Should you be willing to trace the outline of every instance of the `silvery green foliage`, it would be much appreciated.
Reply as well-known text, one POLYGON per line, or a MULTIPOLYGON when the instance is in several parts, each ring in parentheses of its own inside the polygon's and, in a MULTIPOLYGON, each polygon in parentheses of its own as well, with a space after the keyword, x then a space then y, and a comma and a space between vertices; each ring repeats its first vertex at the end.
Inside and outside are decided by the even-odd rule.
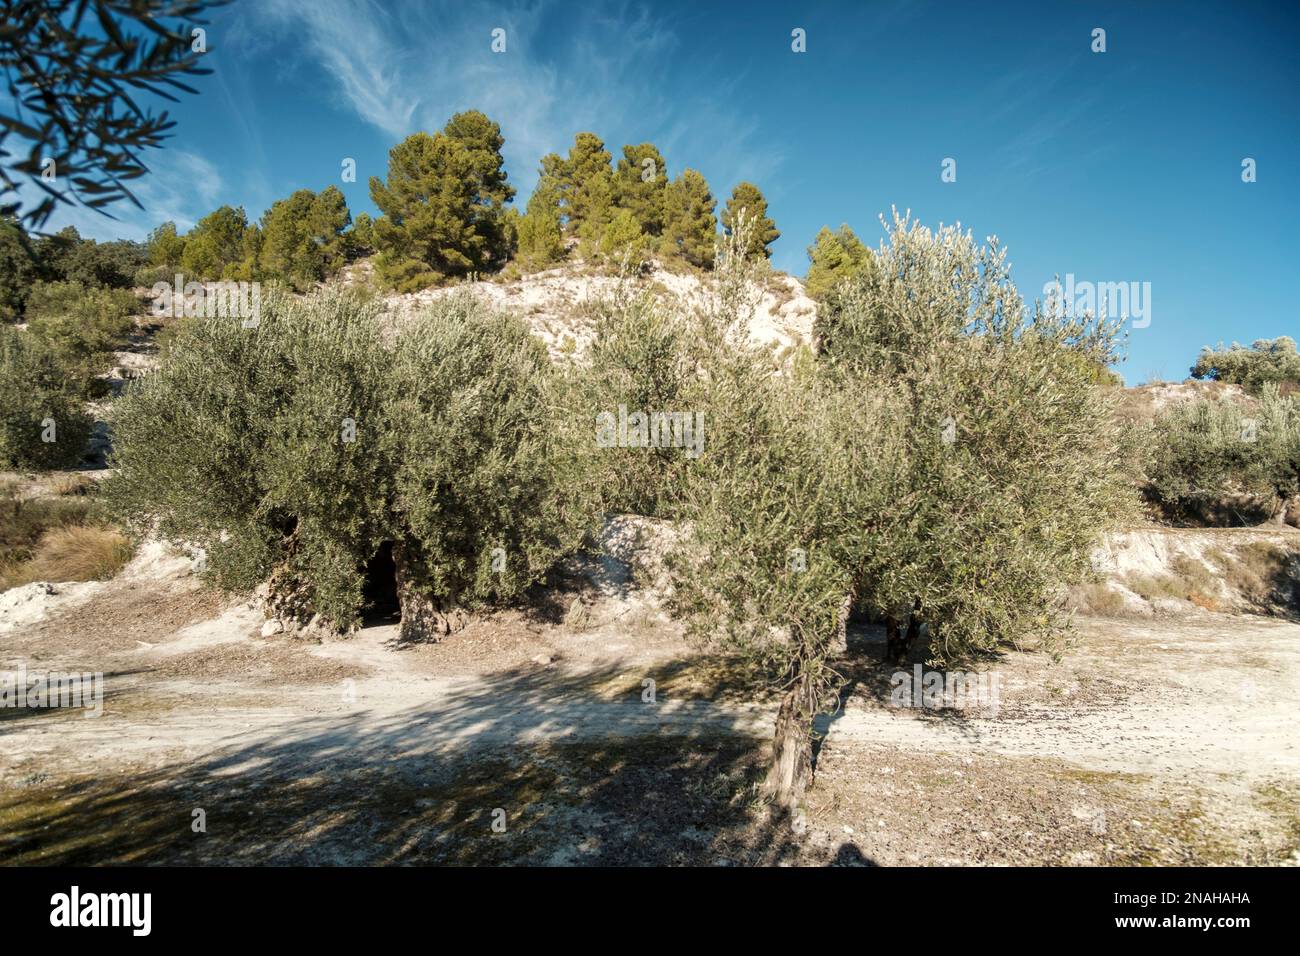
MULTIPOLYGON (((620 405, 632 411, 693 411, 703 399, 698 386, 698 367, 692 344, 698 334, 687 313, 647 292, 634 294, 624 286, 617 294, 594 302, 594 338, 583 374, 579 376, 581 403, 578 414, 589 429, 600 412, 616 413, 620 405)), ((602 493, 605 511, 675 518, 680 502, 680 481, 690 461, 676 448, 615 448, 602 448, 591 453, 588 473, 602 493)))
POLYGON ((92 422, 83 409, 80 383, 70 379, 54 351, 43 341, 30 333, 0 326, 0 467, 45 468, 68 467, 77 463, 85 450, 92 422))
POLYGON ((782 804, 791 805, 809 778, 812 718, 833 703, 839 680, 827 659, 845 624, 854 572, 881 543, 877 536, 899 472, 906 464, 897 440, 899 417, 886 390, 869 384, 851 392, 820 371, 778 366, 772 353, 749 340, 747 325, 754 304, 752 270, 743 229, 726 238, 715 268, 714 298, 691 316, 697 336, 695 394, 710 424, 705 453, 687 469, 680 483, 684 536, 671 560, 674 609, 685 618, 692 633, 754 659, 783 695, 767 789, 782 804))
POLYGON ((1300 387, 1300 359, 1295 340, 1288 336, 1280 336, 1275 339, 1259 339, 1247 347, 1234 342, 1230 347, 1203 348, 1191 372, 1193 378, 1214 380, 1242 385, 1251 395, 1259 395, 1267 384, 1287 384, 1294 390, 1300 387))
MULTIPOLYGON (((1287 498, 1300 492, 1300 402, 1293 396, 1283 396, 1276 384, 1263 384, 1258 404, 1249 407, 1235 401, 1202 399, 1173 405, 1154 420, 1146 447, 1146 475, 1152 495, 1168 516, 1176 519, 1219 520, 1223 504, 1236 498, 1257 499, 1270 514, 1287 498)), ((1262 516, 1238 513, 1238 521, 1262 516)))
POLYGON ((1106 319, 1027 309, 1010 277, 1006 253, 994 240, 983 246, 953 226, 933 231, 895 213, 887 241, 876 254, 877 269, 861 274, 836 294, 817 319, 822 365, 847 388, 885 387, 901 409, 906 475, 881 531, 887 546, 868 554, 854 573, 856 595, 885 614, 916 608, 930 628, 932 659, 946 661, 1032 637, 1051 638, 1061 631, 1057 608, 1061 585, 1087 573, 1092 545, 1130 505, 1132 497, 1121 428, 1112 415, 1112 392, 1100 385, 1098 371, 1116 358, 1119 324, 1106 319))
POLYGON ((167 539, 203 546, 218 584, 240 590, 270 579, 273 591, 294 592, 299 615, 316 614, 342 630, 355 624, 361 610, 365 564, 386 541, 403 547, 409 576, 438 606, 453 607, 515 596, 581 534, 578 506, 554 484, 572 477, 555 463, 564 445, 544 442, 549 367, 521 324, 463 300, 436 304, 385 345, 376 308, 344 293, 328 292, 300 301, 274 290, 264 298, 260 323, 250 330, 237 319, 214 318, 184 323, 159 370, 131 387, 116 409, 114 464, 121 469, 107 489, 117 511, 137 529, 154 528, 167 539), (484 573, 494 547, 515 549, 502 574, 484 573))
POLYGON ((405 540, 418 556, 429 593, 456 606, 514 597, 537 580, 562 556, 575 550, 593 523, 591 478, 575 468, 575 446, 591 444, 590 429, 581 429, 560 410, 567 398, 561 376, 551 366, 544 347, 517 317, 486 312, 472 296, 458 295, 402 327, 395 345, 388 429, 397 443, 395 514, 405 540), (504 549, 504 567, 492 568, 494 548, 504 549))
POLYGON ((819 315, 820 360, 814 368, 779 367, 744 335, 750 307, 743 257, 724 252, 718 264, 715 305, 696 314, 700 400, 711 423, 706 454, 685 473, 682 511, 689 532, 673 559, 675 601, 694 629, 760 659, 785 694, 778 717, 773 765, 766 785, 778 801, 791 806, 810 775, 810 733, 815 712, 833 704, 839 679, 827 659, 855 601, 895 616, 917 609, 930 628, 932 657, 944 661, 1057 630, 1056 608, 1063 583, 1087 573, 1092 544, 1133 493, 1122 470, 1121 437, 1098 374, 1116 347, 1114 323, 1025 311, 997 244, 979 246, 954 228, 931 231, 897 216, 874 269, 860 272, 819 315))

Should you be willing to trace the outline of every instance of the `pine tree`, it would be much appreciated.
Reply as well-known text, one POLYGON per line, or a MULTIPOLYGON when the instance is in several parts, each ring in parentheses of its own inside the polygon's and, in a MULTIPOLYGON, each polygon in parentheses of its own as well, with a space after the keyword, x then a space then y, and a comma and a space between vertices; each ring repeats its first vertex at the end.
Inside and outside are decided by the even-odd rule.
POLYGON ((626 145, 613 176, 613 200, 616 207, 631 213, 645 235, 656 237, 662 235, 664 223, 664 197, 667 181, 665 160, 657 148, 651 142, 638 145, 626 145))
POLYGON ((39 268, 34 253, 33 244, 17 220, 10 218, 0 218, 0 321, 18 321, 22 315, 25 301, 33 283, 39 278, 39 268))
POLYGON ((227 267, 241 262, 244 257, 244 241, 248 223, 244 208, 224 205, 201 219, 185 237, 185 246, 182 256, 182 268, 189 280, 218 280, 222 278, 227 267))
POLYGON ((538 270, 560 260, 564 254, 564 244, 558 212, 556 208, 545 194, 535 193, 529 202, 525 215, 519 219, 517 233, 518 259, 527 269, 538 270))
POLYGON ((371 177, 370 196, 384 215, 374 223, 375 243, 380 252, 378 271, 385 281, 400 291, 415 291, 441 281, 446 276, 463 274, 490 266, 494 259, 493 234, 482 231, 482 217, 477 201, 482 168, 462 142, 441 132, 432 136, 419 131, 390 149, 387 181, 371 177))
POLYGON ((318 279, 324 279, 338 272, 345 263, 348 243, 344 233, 351 221, 345 198, 337 186, 331 185, 317 194, 312 205, 308 222, 310 239, 317 248, 319 271, 318 279))
POLYGON ((517 192, 508 182, 501 150, 505 140, 498 125, 477 109, 455 114, 445 126, 444 133, 463 145, 468 152, 474 185, 473 218, 476 231, 486 238, 486 247, 492 265, 499 268, 507 259, 510 251, 504 223, 505 208, 517 192))
POLYGON ((363 212, 358 214, 353 221, 351 229, 347 233, 349 256, 360 256, 368 254, 374 250, 373 222, 369 214, 363 212))
POLYGON ((856 236, 848 226, 842 224, 838 231, 832 232, 826 225, 818 232, 814 244, 807 249, 810 265, 805 282, 806 291, 813 299, 822 300, 843 281, 852 277, 872 263, 872 253, 856 236))
POLYGON ((538 182, 528 204, 529 209, 544 207, 551 210, 563 228, 567 228, 566 193, 568 189, 569 179, 566 159, 555 153, 549 153, 541 158, 538 182))
POLYGON ((330 186, 318 195, 307 189, 299 190, 286 199, 277 201, 263 217, 260 248, 253 250, 259 273, 284 279, 300 291, 338 271, 345 261, 346 241, 342 233, 351 219, 342 192, 335 186, 330 186))
POLYGON ((772 252, 770 245, 781 236, 772 219, 767 216, 767 201, 757 186, 747 182, 742 182, 736 186, 727 202, 721 217, 721 222, 725 233, 730 236, 742 213, 750 231, 745 253, 748 258, 770 258, 772 252))
POLYGON ((664 247, 670 253, 678 255, 691 265, 707 268, 712 264, 716 249, 717 225, 714 213, 716 202, 703 175, 696 170, 688 168, 667 186, 665 197, 665 216, 664 247))
POLYGON ((566 230, 571 234, 579 235, 589 242, 597 242, 604 227, 612 217, 613 198, 611 156, 598 136, 589 132, 582 132, 577 135, 563 168, 562 208, 566 221, 566 230))
POLYGON ((600 237, 598 250, 601 257, 618 266, 625 266, 633 270, 639 270, 645 257, 648 246, 647 239, 633 212, 622 208, 615 215, 600 237))
POLYGON ((186 240, 178 234, 175 222, 167 220, 150 233, 147 240, 147 254, 151 265, 174 270, 180 268, 186 240))

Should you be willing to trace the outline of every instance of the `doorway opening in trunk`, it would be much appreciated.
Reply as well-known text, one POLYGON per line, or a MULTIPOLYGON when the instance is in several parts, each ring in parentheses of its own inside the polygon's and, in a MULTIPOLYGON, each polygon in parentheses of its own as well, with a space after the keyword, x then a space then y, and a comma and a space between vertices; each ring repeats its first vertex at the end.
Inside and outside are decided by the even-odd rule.
POLYGON ((364 598, 366 603, 363 622, 368 625, 394 623, 400 620, 401 610, 396 581, 396 566, 393 555, 393 544, 385 541, 367 564, 365 570, 364 598))

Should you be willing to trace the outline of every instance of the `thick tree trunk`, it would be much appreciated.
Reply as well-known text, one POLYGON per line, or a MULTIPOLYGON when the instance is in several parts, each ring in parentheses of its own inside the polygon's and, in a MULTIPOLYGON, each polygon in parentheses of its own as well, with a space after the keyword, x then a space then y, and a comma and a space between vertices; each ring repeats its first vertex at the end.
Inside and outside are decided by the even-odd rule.
POLYGON ((898 620, 892 613, 885 618, 886 636, 885 662, 897 664, 902 663, 905 656, 904 646, 900 636, 900 628, 898 620))
POLYGON ((801 673, 783 699, 777 716, 773 747, 772 762, 763 785, 763 790, 776 806, 788 812, 794 812, 812 778, 812 708, 809 702, 811 696, 808 678, 801 673))
MULTIPOLYGON (((777 716, 774 736, 772 762, 763 785, 763 791, 771 797, 774 805, 791 814, 797 807, 813 778, 813 721, 818 705, 817 689, 807 668, 800 660, 794 682, 783 699, 777 716)), ((839 609, 835 639, 844 647, 847 642, 847 628, 854 601, 854 595, 851 591, 843 600, 839 609)))
POLYGON ((393 551, 397 595, 400 607, 401 619, 399 629, 399 640, 414 642, 435 642, 447 635, 464 627, 469 619, 463 610, 457 609, 447 612, 420 586, 412 566, 411 557, 403 544, 394 544, 393 551))

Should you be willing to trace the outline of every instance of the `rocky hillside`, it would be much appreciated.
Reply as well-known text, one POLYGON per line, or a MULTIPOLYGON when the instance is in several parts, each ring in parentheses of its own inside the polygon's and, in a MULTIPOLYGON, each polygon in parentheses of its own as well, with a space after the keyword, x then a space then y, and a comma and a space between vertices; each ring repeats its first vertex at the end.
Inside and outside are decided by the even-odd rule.
MULTIPOLYGON (((701 300, 707 291, 706 279, 699 274, 676 272, 652 266, 647 272, 630 279, 595 273, 578 262, 512 279, 497 277, 414 293, 385 295, 382 300, 385 310, 399 322, 436 299, 467 292, 498 308, 521 316, 554 356, 583 353, 593 337, 588 304, 618 292, 621 284, 630 282, 633 288, 689 303, 701 300)), ((749 331, 754 340, 784 352, 811 341, 816 305, 797 278, 775 272, 753 290, 756 304, 749 331)), ((341 279, 344 285, 368 284, 372 273, 370 262, 364 261, 351 266, 341 279)))

